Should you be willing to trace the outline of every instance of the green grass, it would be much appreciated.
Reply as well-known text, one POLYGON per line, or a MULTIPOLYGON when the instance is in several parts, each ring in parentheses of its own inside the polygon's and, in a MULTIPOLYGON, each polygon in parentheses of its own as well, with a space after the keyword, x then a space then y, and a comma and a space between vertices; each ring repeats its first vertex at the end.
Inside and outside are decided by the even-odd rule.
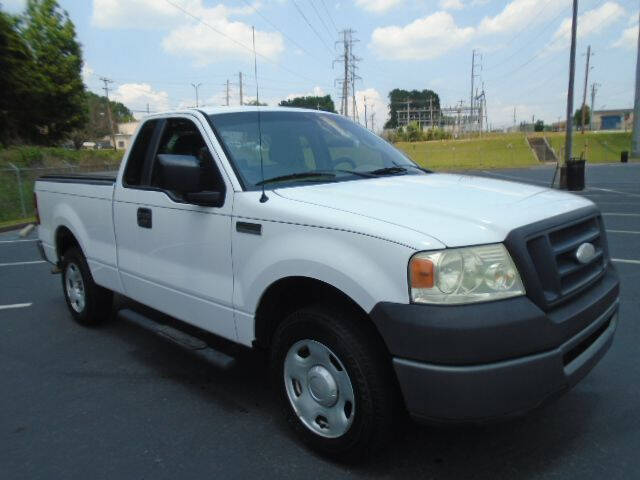
POLYGON ((117 168, 121 160, 123 152, 110 150, 70 150, 58 148, 22 146, 5 149, 0 149, 0 222, 12 222, 33 215, 34 208, 33 201, 33 189, 35 180, 40 176, 51 173, 72 173, 98 171, 117 168), (20 171, 20 182, 18 182, 18 176, 15 170, 11 165, 15 165, 20 171))
MULTIPOLYGON (((457 170, 525 167, 541 165, 528 145, 525 135, 521 133, 511 133, 507 134, 490 134, 482 138, 421 142, 400 142, 395 145, 403 150, 415 161, 422 166, 436 170, 457 170)), ((574 157, 579 157, 588 145, 585 156, 590 163, 614 163, 620 161, 620 151, 630 150, 631 132, 602 133, 594 132, 582 134, 578 133, 574 134, 574 157)), ((564 151, 565 139, 564 132, 543 132, 534 135, 546 137, 558 156, 561 157, 564 151)))
POLYGON ((35 217, 29 217, 25 218, 20 218, 12 220, 6 221, 0 221, 0 229, 7 227, 19 226, 23 224, 32 223, 36 222, 35 221, 35 217))
POLYGON ((401 142, 395 145, 404 151, 421 166, 437 170, 462 170, 466 169, 522 167, 535 165, 539 163, 532 152, 523 134, 517 133, 515 134, 491 134, 482 138, 420 142, 411 143, 401 142))

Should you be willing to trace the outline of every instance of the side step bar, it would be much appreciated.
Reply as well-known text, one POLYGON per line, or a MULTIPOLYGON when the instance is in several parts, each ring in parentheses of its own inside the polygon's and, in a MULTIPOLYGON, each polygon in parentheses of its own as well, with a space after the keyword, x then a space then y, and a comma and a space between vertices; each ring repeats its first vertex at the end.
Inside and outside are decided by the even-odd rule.
POLYGON ((201 339, 182 331, 167 325, 161 324, 144 315, 130 309, 123 309, 118 311, 118 316, 144 329, 149 330, 166 339, 188 350, 195 355, 223 370, 227 370, 233 367, 237 361, 232 357, 223 352, 214 349, 201 339))

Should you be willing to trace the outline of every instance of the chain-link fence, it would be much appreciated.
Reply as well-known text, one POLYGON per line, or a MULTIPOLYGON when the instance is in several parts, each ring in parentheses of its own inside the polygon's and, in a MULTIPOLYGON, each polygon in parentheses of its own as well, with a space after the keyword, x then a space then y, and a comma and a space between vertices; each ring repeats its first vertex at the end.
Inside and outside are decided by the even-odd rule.
POLYGON ((97 161, 78 165, 67 164, 67 166, 23 168, 10 163, 6 166, 0 167, 0 223, 20 219, 29 218, 34 215, 34 203, 33 192, 35 180, 41 176, 49 174, 63 174, 109 172, 117 171, 120 162, 101 162, 97 161))

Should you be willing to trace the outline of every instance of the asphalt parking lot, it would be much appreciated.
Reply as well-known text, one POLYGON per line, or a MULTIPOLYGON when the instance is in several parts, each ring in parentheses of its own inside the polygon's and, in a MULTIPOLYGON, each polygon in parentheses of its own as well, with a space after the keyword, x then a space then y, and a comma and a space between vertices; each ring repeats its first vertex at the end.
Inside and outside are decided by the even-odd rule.
MULTIPOLYGON (((588 166, 587 189, 581 194, 599 204, 607 227, 610 250, 622 282, 620 322, 611 351, 576 388, 555 402, 522 418, 494 425, 455 427, 420 427, 404 421, 389 449, 361 466, 335 464, 308 451, 297 442, 280 419, 272 398, 262 357, 251 353, 240 354, 236 367, 224 372, 170 343, 126 321, 114 319, 100 328, 88 329, 71 322, 62 294, 59 276, 50 274, 50 266, 39 261, 33 235, 21 240, 15 232, 0 234, 0 476, 4 479, 197 478, 511 478, 640 478, 640 273, 640 164, 588 166)), ((474 173, 491 177, 549 185, 554 171, 548 167, 474 173)))

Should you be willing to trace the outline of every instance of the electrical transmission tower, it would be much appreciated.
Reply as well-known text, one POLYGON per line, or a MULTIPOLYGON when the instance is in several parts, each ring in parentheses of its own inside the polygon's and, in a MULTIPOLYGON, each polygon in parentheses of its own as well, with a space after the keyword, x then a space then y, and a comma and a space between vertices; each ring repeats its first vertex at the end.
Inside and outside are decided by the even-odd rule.
POLYGON ((349 104, 351 99, 351 115, 354 121, 358 121, 357 112, 357 108, 355 92, 355 85, 356 81, 362 79, 357 74, 357 64, 361 59, 357 57, 353 54, 353 44, 359 41, 352 36, 357 32, 351 29, 345 29, 340 32, 342 39, 336 42, 337 45, 342 44, 343 50, 341 54, 334 60, 334 64, 342 64, 343 68, 342 76, 336 80, 336 85, 340 87, 340 97, 341 101, 340 110, 340 115, 349 116, 349 104))
POLYGON ((475 79, 481 77, 482 67, 482 56, 475 48, 472 52, 471 79, 470 110, 471 114, 468 119, 468 123, 469 131, 475 131, 477 126, 481 126, 482 121, 481 118, 482 114, 476 105, 476 101, 478 96, 478 93, 475 88, 475 79))

